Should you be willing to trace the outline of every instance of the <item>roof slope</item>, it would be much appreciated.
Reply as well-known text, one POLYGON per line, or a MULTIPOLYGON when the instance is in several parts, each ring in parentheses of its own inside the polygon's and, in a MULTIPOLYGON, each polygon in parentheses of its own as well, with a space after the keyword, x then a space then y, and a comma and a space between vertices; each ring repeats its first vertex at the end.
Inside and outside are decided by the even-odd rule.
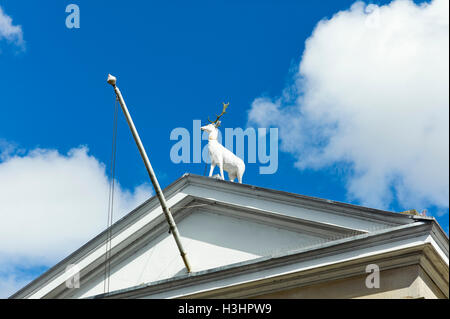
MULTIPOLYGON (((370 243, 392 241, 394 237, 403 240, 413 237, 423 242, 430 236, 448 266, 448 238, 433 218, 400 214, 243 184, 239 184, 195 175, 185 174, 163 190, 178 227, 195 272, 186 274, 173 240, 167 232, 168 228, 157 198, 153 197, 135 209, 112 226, 111 275, 111 296, 141 287, 157 286, 169 282, 176 282, 182 278, 195 278, 203 274, 217 273, 224 269, 249 268, 261 262, 286 260, 291 256, 306 256, 303 254, 319 253, 327 247, 343 248, 350 243, 370 243)), ((90 297, 103 294, 106 231, 104 231, 35 280, 14 294, 11 298, 71 298, 90 297), (67 264, 75 264, 80 269, 81 289, 68 289, 65 285, 66 276, 64 272, 67 264)))

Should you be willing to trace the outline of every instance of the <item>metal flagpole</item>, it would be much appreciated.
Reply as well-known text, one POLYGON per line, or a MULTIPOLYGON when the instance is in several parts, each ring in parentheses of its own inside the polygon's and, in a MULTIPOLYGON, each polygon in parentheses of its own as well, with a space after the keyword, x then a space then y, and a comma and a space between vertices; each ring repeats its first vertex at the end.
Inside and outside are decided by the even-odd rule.
POLYGON ((110 74, 108 76, 107 82, 113 86, 116 94, 131 131, 140 153, 154 188, 157 196, 159 200, 167 221, 169 225, 170 230, 175 240, 179 250, 181 256, 186 267, 188 272, 191 272, 191 267, 189 263, 187 258, 186 253, 182 245, 177 227, 168 207, 164 196, 149 160, 143 145, 138 134, 124 100, 121 93, 119 89, 116 85, 116 78, 110 74))

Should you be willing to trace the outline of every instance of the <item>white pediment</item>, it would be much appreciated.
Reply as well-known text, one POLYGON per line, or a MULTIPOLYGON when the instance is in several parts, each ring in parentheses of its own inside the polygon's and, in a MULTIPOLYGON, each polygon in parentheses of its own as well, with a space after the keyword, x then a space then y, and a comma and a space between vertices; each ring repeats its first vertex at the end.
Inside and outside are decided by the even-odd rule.
MULTIPOLYGON (((215 268, 262 257, 275 255, 305 247, 311 246, 323 242, 324 238, 282 228, 275 227, 249 220, 226 215, 215 212, 207 208, 195 209, 177 223, 182 241, 194 272, 215 268)), ((132 287, 150 282, 154 282, 187 273, 172 236, 168 232, 164 232, 122 261, 112 267, 110 278, 110 291, 132 287)), ((104 274, 99 274, 96 279, 92 279, 69 297, 88 297, 104 293, 104 274)))
MULTIPOLYGON (((216 180, 204 177, 187 175, 179 179, 164 190, 168 204, 172 212, 194 273, 228 266, 267 256, 272 257, 342 239, 413 223, 413 219, 407 216, 298 195, 216 180)), ((168 227, 158 201, 155 196, 113 225, 112 229, 110 285, 109 291, 122 290, 187 275, 173 237, 168 232, 168 227)), ((95 238, 13 296, 20 298, 71 298, 90 297, 104 293, 106 231, 95 238), (66 276, 64 272, 66 264, 75 264, 80 269, 81 287, 76 289, 65 288, 66 276)))

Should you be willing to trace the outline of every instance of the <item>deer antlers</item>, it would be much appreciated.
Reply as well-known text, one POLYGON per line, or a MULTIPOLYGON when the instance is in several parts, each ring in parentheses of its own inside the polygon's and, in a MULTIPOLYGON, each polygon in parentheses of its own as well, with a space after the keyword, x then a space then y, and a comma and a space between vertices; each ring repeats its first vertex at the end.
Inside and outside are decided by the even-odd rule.
POLYGON ((225 104, 223 101, 223 109, 221 114, 220 115, 216 115, 217 118, 216 119, 214 122, 212 120, 211 122, 208 116, 208 120, 211 124, 215 124, 217 128, 219 125, 220 127, 220 123, 219 121, 220 117, 222 117, 226 112, 227 107, 228 109, 229 103, 229 102, 225 104))

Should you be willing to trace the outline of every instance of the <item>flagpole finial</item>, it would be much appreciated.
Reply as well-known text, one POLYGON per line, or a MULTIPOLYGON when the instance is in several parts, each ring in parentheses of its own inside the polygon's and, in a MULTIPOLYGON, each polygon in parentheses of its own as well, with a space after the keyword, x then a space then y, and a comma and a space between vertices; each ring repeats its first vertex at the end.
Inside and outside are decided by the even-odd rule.
POLYGON ((107 82, 113 86, 114 88, 116 85, 116 77, 115 77, 110 74, 108 74, 107 82))

